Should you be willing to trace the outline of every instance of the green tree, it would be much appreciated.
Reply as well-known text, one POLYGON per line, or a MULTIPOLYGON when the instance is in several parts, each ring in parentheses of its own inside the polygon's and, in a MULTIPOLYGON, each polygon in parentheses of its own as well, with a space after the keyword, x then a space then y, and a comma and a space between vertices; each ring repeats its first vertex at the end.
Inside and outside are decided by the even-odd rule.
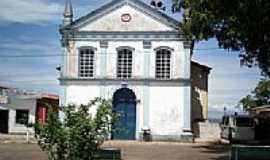
POLYGON ((112 106, 110 101, 99 98, 95 98, 97 99, 90 101, 90 103, 86 105, 82 105, 78 106, 72 105, 65 107, 63 111, 65 115, 63 122, 60 119, 57 113, 50 110, 46 124, 41 128, 39 128, 38 133, 39 144, 43 150, 47 152, 49 160, 90 160, 94 159, 94 153, 99 149, 101 145, 109 136, 112 131, 110 127, 112 123, 116 122, 119 118, 118 114, 112 112, 112 106), (96 113, 92 114, 91 113, 97 106, 96 113))
POLYGON ((64 127, 64 125, 60 120, 57 112, 53 111, 52 107, 49 106, 49 110, 46 124, 42 127, 40 127, 36 125, 36 132, 38 139, 38 143, 43 151, 46 151, 48 155, 48 159, 51 160, 59 160, 61 159, 66 160, 65 155, 66 157, 67 152, 67 148, 68 146, 66 142, 67 142, 67 131, 64 127))
POLYGON ((240 104, 242 104, 244 108, 244 109, 248 109, 264 105, 269 105, 270 103, 270 80, 261 80, 255 89, 253 90, 251 95, 248 95, 242 99, 241 98, 240 104))
POLYGON ((210 38, 216 38, 220 48, 236 51, 240 51, 241 64, 250 67, 257 65, 261 68, 263 76, 270 76, 270 0, 173 0, 173 11, 183 11, 184 20, 181 24, 181 28, 190 40, 200 41, 201 40, 207 40, 210 38))

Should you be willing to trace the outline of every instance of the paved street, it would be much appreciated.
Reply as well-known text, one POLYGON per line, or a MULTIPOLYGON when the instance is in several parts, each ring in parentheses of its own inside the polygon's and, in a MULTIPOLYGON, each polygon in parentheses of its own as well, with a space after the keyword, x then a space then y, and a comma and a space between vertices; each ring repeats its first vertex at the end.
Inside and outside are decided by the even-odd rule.
MULTIPOLYGON (((218 145, 187 144, 171 143, 151 143, 129 142, 108 142, 103 146, 108 147, 117 147, 122 149, 123 160, 229 160, 229 155, 228 157, 229 151, 228 146, 218 145)), ((29 144, 31 145, 25 144, 0 144, 0 160, 47 160, 45 154, 41 151, 37 145, 29 144)))
POLYGON ((47 160, 46 155, 41 151, 37 145, 29 144, 17 144, 13 143, 7 144, 1 144, 0 142, 0 160, 47 160))

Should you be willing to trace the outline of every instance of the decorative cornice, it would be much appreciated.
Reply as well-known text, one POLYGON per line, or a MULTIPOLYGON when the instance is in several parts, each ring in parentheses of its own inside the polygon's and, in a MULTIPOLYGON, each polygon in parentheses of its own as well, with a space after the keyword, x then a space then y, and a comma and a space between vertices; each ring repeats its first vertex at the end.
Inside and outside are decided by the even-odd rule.
POLYGON ((64 34, 63 39, 67 40, 84 41, 134 41, 132 40, 141 41, 182 41, 186 40, 183 35, 179 34, 179 32, 173 31, 153 32, 154 31, 144 32, 136 32, 138 31, 130 32, 88 32, 82 31, 84 32, 74 31, 65 31, 64 34))
POLYGON ((135 51, 135 48, 128 46, 120 46, 115 49, 118 51, 125 49, 132 51, 132 52, 135 51))
POLYGON ((156 48, 153 49, 156 51, 163 49, 169 50, 170 51, 174 51, 174 49, 170 47, 166 46, 160 46, 156 48))
POLYGON ((97 48, 90 46, 80 46, 79 49, 89 49, 93 51, 97 51, 97 48))
POLYGON ((124 84, 133 85, 138 85, 143 86, 146 84, 148 84, 150 86, 190 86, 191 82, 191 80, 189 79, 181 79, 183 78, 167 80, 149 79, 110 79, 106 78, 102 79, 83 79, 73 78, 61 77, 63 78, 59 78, 60 84, 64 86, 69 85, 80 85, 84 86, 91 85, 120 85, 124 84))

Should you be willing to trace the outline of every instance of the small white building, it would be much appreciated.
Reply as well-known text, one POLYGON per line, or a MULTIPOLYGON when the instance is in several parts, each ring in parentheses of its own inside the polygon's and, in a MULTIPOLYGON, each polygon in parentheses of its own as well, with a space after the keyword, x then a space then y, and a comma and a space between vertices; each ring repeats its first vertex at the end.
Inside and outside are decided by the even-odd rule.
POLYGON ((28 92, 9 87, 0 86, 0 134, 10 134, 17 135, 26 134, 27 131, 34 132, 33 128, 27 128, 25 124, 33 124, 38 123, 41 125, 45 123, 47 111, 46 106, 41 102, 45 102, 48 104, 58 104, 58 96, 56 95, 45 94, 43 93, 28 92))
POLYGON ((20 92, 20 93, 15 89, 7 87, 0 87, 0 95, 1 99, 0 104, 0 133, 5 134, 25 134, 27 130, 26 126, 25 125, 26 121, 29 123, 35 123, 36 117, 35 118, 36 112, 36 104, 37 96, 32 94, 27 94, 20 92))
POLYGON ((83 17, 73 21, 72 3, 68 0, 66 6, 64 16, 64 22, 60 28, 60 32, 62 36, 62 49, 64 56, 62 61, 60 83, 62 87, 62 94, 60 98, 61 105, 76 104, 84 104, 97 97, 101 97, 113 100, 113 106, 115 111, 124 113, 119 123, 115 124, 115 127, 126 128, 126 132, 113 133, 111 138, 125 140, 139 140, 142 136, 142 129, 149 129, 153 140, 192 140, 193 136, 191 124, 192 101, 191 98, 191 70, 192 42, 186 40, 183 34, 179 29, 179 22, 168 16, 157 8, 153 7, 138 0, 113 0, 109 3, 83 17))

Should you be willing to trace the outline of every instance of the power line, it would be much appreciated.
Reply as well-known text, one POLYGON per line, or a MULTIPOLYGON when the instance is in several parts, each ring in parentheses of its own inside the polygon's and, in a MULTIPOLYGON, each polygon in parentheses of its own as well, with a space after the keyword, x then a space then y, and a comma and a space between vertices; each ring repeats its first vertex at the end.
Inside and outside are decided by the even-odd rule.
POLYGON ((192 49, 195 50, 225 50, 226 51, 228 49, 218 48, 198 48, 196 49, 192 49))
MULTIPOLYGON (((18 74, 0 74, 0 77, 10 77, 14 78, 19 77, 28 76, 32 77, 30 76, 37 76, 49 74, 53 74, 52 73, 46 72, 42 72, 38 73, 34 73, 26 74, 28 73, 18 74)), ((55 69, 57 67, 52 67, 52 69, 55 69)), ((26 72, 28 72, 27 70, 26 72)))
MULTIPOLYGON (((67 55, 61 54, 51 54, 35 55, 31 55, 27 54, 29 55, 0 55, 0 58, 48 58, 61 57, 65 57, 78 56, 78 54, 71 54, 67 55)), ((111 54, 115 55, 118 53, 114 52, 109 52, 105 53, 95 53, 98 55, 111 55, 111 54)), ((217 48, 215 49, 214 48, 210 49, 204 48, 206 49, 195 49, 193 50, 197 51, 204 50, 202 51, 208 50, 217 50, 217 48)), ((196 54, 209 54, 209 52, 196 52, 196 54)), ((224 51, 232 53, 237 53, 235 52, 222 49, 221 51, 224 51)), ((145 54, 145 52, 134 52, 140 54, 145 54)))
MULTIPOLYGON (((65 55, 59 55, 61 54, 57 55, 58 54, 54 55, 1 55, 0 58, 43 58, 52 57, 56 57, 67 56, 65 55)), ((70 56, 72 56, 71 54, 70 56)))
POLYGON ((23 84, 27 83, 31 84, 46 83, 53 84, 51 83, 56 84, 57 84, 58 80, 57 82, 57 78, 54 80, 25 80, 17 81, 9 80, 11 81, 5 80, 6 81, 0 80, 0 83, 16 83, 21 84, 19 83, 23 84))

